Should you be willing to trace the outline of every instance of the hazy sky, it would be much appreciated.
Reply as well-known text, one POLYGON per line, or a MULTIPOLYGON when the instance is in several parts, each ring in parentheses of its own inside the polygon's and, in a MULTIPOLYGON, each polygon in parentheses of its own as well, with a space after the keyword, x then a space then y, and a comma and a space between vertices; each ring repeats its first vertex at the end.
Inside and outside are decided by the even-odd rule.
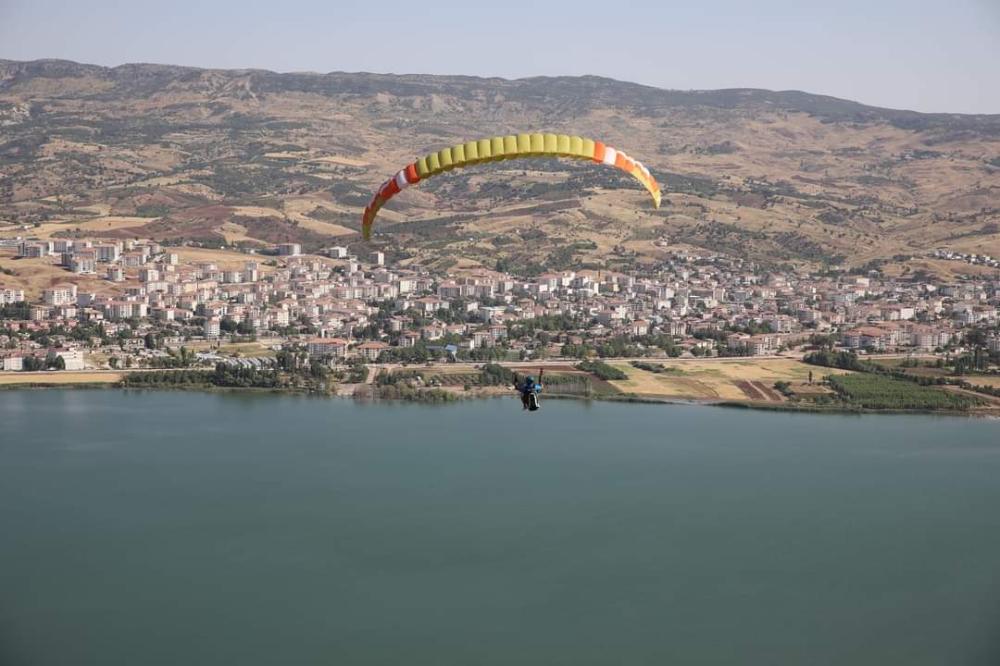
POLYGON ((1000 113, 1000 0, 707 0, 680 2, 673 0, 499 0, 487 4, 469 0, 430 1, 408 0, 155 0, 0 0, 0 59, 62 58, 105 65, 150 62, 226 68, 263 68, 281 71, 357 71, 522 77, 535 75, 596 74, 668 88, 691 89, 754 87, 823 93, 876 105, 930 111, 1000 113))

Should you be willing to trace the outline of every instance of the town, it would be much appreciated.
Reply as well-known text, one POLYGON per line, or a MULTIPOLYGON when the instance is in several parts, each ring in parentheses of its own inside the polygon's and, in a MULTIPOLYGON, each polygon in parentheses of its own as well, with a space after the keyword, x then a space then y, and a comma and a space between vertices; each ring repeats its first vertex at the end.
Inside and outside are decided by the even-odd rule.
POLYGON ((855 272, 803 275, 763 272, 742 259, 678 251, 644 275, 589 271, 551 273, 528 277, 481 269, 444 276, 388 266, 381 251, 358 257, 346 247, 327 247, 321 255, 303 255, 297 243, 280 244, 270 253, 247 254, 241 266, 221 268, 215 261, 182 263, 176 248, 139 240, 4 240, 16 257, 59 264, 67 274, 66 282, 47 286, 33 299, 21 288, 0 283, 0 358, 2 371, 112 369, 174 367, 167 363, 184 346, 199 350, 193 362, 252 364, 267 361, 225 352, 224 342, 253 341, 265 343, 270 351, 297 350, 329 368, 359 360, 369 363, 441 360, 522 360, 599 357, 666 357, 768 356, 792 351, 818 339, 841 348, 866 352, 934 353, 960 349, 968 331, 988 328, 987 350, 1000 353, 996 329, 1000 307, 1000 279, 967 279, 949 282, 890 279, 855 272), (70 276, 96 276, 108 283, 101 291, 79 289, 70 276))

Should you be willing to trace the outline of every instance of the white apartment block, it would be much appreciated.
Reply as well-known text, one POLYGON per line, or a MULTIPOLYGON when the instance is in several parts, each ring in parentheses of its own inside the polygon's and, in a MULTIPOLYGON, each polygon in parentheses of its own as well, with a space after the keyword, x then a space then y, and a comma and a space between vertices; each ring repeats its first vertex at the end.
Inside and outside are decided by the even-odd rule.
POLYGON ((93 250, 94 250, 97 261, 102 262, 113 262, 118 260, 121 255, 121 244, 100 244, 94 246, 93 250))
POLYGON ((84 352, 78 349, 58 349, 54 351, 56 356, 62 358, 65 364, 65 370, 81 370, 85 369, 84 352))
POLYGON ((312 357, 325 356, 329 355, 339 358, 345 358, 349 343, 347 340, 336 338, 317 338, 310 341, 307 345, 308 354, 312 357))
POLYGON ((72 272, 78 274, 93 274, 96 270, 96 262, 92 257, 82 256, 83 255, 71 257, 68 264, 72 272))
POLYGON ((221 333, 220 320, 217 318, 206 318, 204 325, 204 337, 211 339, 215 339, 219 338, 221 333))
POLYGON ((18 250, 18 256, 26 258, 38 258, 48 256, 52 253, 51 242, 28 242, 26 241, 21 243, 18 250))
POLYGON ((154 268, 150 268, 141 268, 139 272, 139 280, 142 282, 156 282, 160 280, 160 271, 154 268))
POLYGON ((25 301, 24 291, 20 289, 8 288, 0 287, 0 305, 17 303, 25 301))
POLYGON ((57 306, 67 305, 76 303, 77 293, 77 287, 73 284, 60 284, 43 290, 43 301, 46 305, 57 306))

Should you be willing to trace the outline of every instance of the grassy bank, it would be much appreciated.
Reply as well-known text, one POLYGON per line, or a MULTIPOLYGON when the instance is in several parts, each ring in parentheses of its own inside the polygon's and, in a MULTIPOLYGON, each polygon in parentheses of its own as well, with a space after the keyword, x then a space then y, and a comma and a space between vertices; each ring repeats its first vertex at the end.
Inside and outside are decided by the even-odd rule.
MULTIPOLYGON (((657 404, 696 404, 784 411, 827 413, 991 413, 990 403, 953 388, 923 386, 885 375, 809 365, 794 359, 674 360, 651 362, 608 361, 597 365, 547 367, 545 372, 542 399, 576 399, 657 404)), ((337 383, 333 377, 322 378, 269 371, 252 373, 223 369, 112 372, 8 373, 0 376, 0 388, 109 387, 179 390, 330 395, 367 399, 430 403, 441 403, 514 394, 515 370, 497 363, 474 367, 441 364, 437 366, 381 369, 371 384, 337 383)))

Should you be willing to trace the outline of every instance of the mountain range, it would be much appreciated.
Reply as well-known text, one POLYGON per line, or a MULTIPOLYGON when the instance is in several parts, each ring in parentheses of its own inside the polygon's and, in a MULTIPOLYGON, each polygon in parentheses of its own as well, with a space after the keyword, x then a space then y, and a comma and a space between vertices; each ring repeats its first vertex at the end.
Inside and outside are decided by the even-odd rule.
POLYGON ((378 247, 400 262, 441 270, 483 267, 532 272, 572 268, 631 269, 651 266, 675 249, 718 252, 743 257, 767 266, 809 269, 832 267, 878 269, 888 273, 969 271, 929 257, 936 248, 1000 256, 1000 115, 929 114, 880 108, 808 92, 747 89, 679 92, 591 76, 517 79, 354 73, 283 73, 140 64, 105 67, 55 60, 20 62, 0 60, 0 235, 29 234, 32 227, 52 236, 152 237, 170 243, 267 247, 292 240, 313 251, 332 245, 349 245, 358 253, 378 247), (588 135, 620 148, 648 166, 664 188, 664 205, 657 211, 628 177, 593 165, 553 160, 514 161, 457 170, 406 191, 383 210, 371 245, 359 239, 360 212, 378 184, 420 155, 469 139, 529 131, 588 135))

